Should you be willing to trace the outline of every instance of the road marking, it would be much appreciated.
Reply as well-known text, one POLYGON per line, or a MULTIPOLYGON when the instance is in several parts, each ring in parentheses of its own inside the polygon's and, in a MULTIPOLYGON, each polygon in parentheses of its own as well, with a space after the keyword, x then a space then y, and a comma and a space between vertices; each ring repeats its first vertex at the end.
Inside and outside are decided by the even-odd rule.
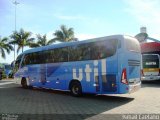
POLYGON ((15 82, 6 82, 4 83, 0 83, 0 85, 2 85, 11 84, 15 82))

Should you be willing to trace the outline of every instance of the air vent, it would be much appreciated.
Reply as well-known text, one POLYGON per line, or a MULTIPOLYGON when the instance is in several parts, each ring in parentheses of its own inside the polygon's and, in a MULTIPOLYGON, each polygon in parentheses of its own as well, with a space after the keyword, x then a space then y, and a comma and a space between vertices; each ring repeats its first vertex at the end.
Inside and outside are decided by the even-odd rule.
POLYGON ((140 61, 136 60, 128 60, 128 65, 131 66, 140 66, 140 61))

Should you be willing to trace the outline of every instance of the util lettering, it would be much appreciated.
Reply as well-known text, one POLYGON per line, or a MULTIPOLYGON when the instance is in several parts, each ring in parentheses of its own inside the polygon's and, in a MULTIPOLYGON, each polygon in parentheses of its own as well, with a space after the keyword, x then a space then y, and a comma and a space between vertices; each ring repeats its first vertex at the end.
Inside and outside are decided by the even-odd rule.
MULTIPOLYGON (((73 71, 73 79, 75 79, 81 81, 82 80, 84 76, 83 77, 84 73, 86 77, 86 81, 89 82, 91 81, 91 72, 95 73, 93 74, 94 76, 94 80, 96 76, 98 76, 99 69, 98 68, 98 64, 99 64, 97 60, 96 59, 93 63, 94 67, 92 69, 89 64, 86 64, 84 69, 82 68, 78 68, 78 73, 76 68, 73 68, 72 73, 73 71)), ((101 67, 102 75, 105 75, 106 73, 106 60, 104 59, 105 60, 101 60, 101 67)))

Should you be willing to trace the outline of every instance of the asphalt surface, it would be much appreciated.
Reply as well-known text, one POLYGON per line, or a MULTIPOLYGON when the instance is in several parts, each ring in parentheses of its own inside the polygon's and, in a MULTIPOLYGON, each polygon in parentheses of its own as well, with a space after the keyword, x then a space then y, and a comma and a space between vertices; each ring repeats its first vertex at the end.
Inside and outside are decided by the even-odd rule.
POLYGON ((13 80, 2 80, 0 83, 0 119, 4 120, 9 118, 16 119, 36 120, 34 119, 41 120, 39 119, 46 120, 58 119, 78 120, 85 119, 89 120, 91 119, 95 120, 100 119, 118 119, 128 119, 124 114, 129 114, 133 115, 134 114, 159 114, 160 118, 160 81, 142 82, 142 88, 138 91, 134 93, 130 94, 120 95, 96 95, 98 96, 87 94, 81 97, 72 97, 69 92, 65 92, 52 90, 39 89, 35 88, 31 89, 24 89, 20 86, 13 83, 13 80))

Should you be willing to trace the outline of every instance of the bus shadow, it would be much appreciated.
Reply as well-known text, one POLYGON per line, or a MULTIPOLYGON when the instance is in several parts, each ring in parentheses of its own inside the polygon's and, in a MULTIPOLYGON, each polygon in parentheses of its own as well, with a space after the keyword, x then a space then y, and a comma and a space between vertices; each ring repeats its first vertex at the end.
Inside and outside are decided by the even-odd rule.
POLYGON ((141 87, 143 88, 146 87, 158 87, 159 89, 160 85, 160 80, 155 80, 153 81, 142 81, 141 87))
MULTIPOLYGON (((117 107, 128 103, 133 101, 134 99, 135 98, 126 97, 106 95, 100 95, 88 94, 84 94, 80 97, 75 97, 71 96, 70 92, 64 91, 53 90, 47 89, 32 88, 33 91, 39 91, 45 93, 47 93, 49 95, 54 95, 52 96, 53 98, 55 97, 61 101, 62 102, 56 104, 59 104, 61 106, 61 104, 63 104, 62 106, 64 107, 68 107, 62 103, 69 103, 71 108, 72 106, 79 108, 82 113, 86 114, 88 112, 82 112, 85 111, 90 111, 89 114, 101 113, 117 107)), ((72 115, 72 112, 71 113, 72 115)))
MULTIPOLYGON (((115 96, 103 95, 99 95, 85 94, 81 97, 75 97, 71 96, 69 92, 60 91, 43 89, 34 88, 30 89, 25 89, 18 86, 16 87, 1 89, 1 92, 4 97, 0 99, 0 105, 5 103, 2 102, 5 101, 7 96, 9 95, 9 100, 15 100, 11 102, 6 106, 9 111, 6 112, 8 113, 25 114, 30 114, 27 116, 22 116, 22 118, 24 117, 28 119, 36 118, 37 117, 41 119, 43 119, 47 113, 47 119, 51 117, 64 120, 67 118, 72 120, 79 119, 85 119, 99 115, 105 112, 109 112, 110 110, 129 103, 133 101, 135 99, 134 98, 115 96), (34 114, 36 116, 31 116, 34 114), (23 104, 27 104, 27 106, 25 105, 23 104)), ((8 98, 6 102, 9 101, 8 98)))
POLYGON ((89 99, 101 100, 104 101, 102 100, 107 101, 105 100, 110 101, 111 100, 112 101, 116 100, 120 102, 121 100, 124 101, 126 100, 126 103, 128 101, 129 102, 135 99, 133 98, 118 96, 113 96, 112 94, 112 96, 108 94, 109 95, 102 94, 104 95, 98 95, 94 94, 86 93, 79 97, 73 97, 70 93, 69 91, 63 91, 51 89, 39 88, 28 88, 35 91, 39 91, 49 93, 53 93, 54 94, 66 96, 74 98, 77 98, 82 99, 80 98, 89 99))

